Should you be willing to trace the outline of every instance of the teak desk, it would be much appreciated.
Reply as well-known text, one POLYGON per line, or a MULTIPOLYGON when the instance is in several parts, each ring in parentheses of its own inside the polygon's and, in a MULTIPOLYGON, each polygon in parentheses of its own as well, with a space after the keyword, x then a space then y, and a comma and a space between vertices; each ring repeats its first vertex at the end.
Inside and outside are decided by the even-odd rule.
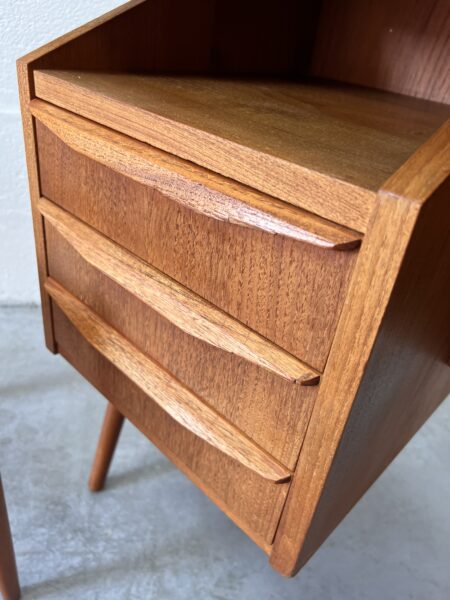
POLYGON ((450 204, 448 3, 444 0, 359 2, 347 1, 137 0, 126 5, 18 60, 18 69, 46 338, 49 349, 63 355, 267 553, 274 568, 287 576, 296 573, 439 404, 450 390, 450 204))

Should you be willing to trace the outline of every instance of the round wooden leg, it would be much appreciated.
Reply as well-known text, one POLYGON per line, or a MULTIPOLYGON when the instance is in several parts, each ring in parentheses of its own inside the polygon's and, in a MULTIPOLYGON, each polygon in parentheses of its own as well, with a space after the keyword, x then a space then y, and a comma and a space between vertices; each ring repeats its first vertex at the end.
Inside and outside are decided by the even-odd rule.
POLYGON ((89 489, 94 492, 99 491, 103 488, 108 472, 109 468, 122 427, 124 420, 123 415, 110 403, 108 403, 92 467, 89 479, 89 489))
POLYGON ((16 563, 13 546, 5 499, 2 484, 0 477, 0 592, 4 600, 18 600, 20 597, 20 591, 16 563))

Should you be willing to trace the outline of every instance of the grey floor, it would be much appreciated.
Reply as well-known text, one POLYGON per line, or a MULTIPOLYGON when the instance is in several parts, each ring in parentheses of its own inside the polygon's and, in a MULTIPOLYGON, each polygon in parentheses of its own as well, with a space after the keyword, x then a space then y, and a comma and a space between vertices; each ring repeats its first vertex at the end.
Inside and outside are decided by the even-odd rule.
POLYGON ((445 402, 295 579, 284 579, 271 570, 264 555, 207 499, 129 424, 125 427, 105 491, 93 496, 86 490, 86 481, 105 404, 103 398, 58 356, 53 356, 43 348, 39 309, 0 309, 0 464, 12 526, 24 599, 164 599, 353 600, 447 600, 450 596, 450 402, 445 402))

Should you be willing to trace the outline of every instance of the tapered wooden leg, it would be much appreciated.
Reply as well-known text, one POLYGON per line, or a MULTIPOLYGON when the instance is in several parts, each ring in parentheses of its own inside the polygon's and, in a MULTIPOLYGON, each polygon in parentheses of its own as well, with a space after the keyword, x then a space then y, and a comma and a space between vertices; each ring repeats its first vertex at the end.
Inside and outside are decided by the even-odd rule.
POLYGON ((120 433, 124 420, 124 416, 110 403, 108 403, 98 443, 94 460, 89 479, 89 487, 91 491, 100 491, 103 487, 120 433))
POLYGON ((14 552, 6 505, 0 476, 0 592, 4 600, 17 600, 20 596, 20 591, 14 552))

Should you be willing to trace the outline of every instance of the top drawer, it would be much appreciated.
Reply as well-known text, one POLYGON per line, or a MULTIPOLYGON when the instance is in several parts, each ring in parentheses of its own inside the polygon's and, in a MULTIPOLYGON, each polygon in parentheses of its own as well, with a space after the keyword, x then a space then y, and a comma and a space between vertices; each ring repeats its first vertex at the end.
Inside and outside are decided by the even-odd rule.
POLYGON ((358 234, 137 141, 40 101, 32 101, 32 111, 35 117, 42 194, 139 256, 318 370, 323 370, 330 347, 360 241, 358 234))

